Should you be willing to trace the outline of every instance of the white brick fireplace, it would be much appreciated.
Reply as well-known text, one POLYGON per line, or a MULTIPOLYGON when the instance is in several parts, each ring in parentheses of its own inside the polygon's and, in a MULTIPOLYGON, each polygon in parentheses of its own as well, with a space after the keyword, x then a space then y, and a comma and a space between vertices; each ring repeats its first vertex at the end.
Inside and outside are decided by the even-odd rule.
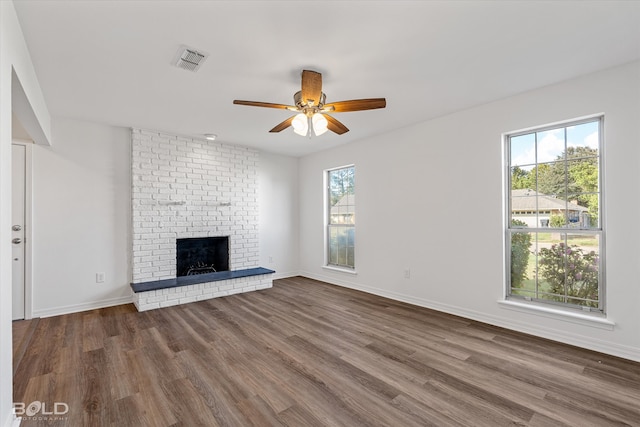
MULTIPOLYGON (((180 238, 229 236, 229 271, 257 268, 259 260, 257 185, 257 173, 259 154, 258 150, 132 128, 132 215, 133 235, 132 256, 133 284, 176 279, 176 240, 180 238)), ((203 295, 224 295, 224 289, 257 289, 271 286, 271 280, 261 276, 243 278, 243 286, 230 287, 224 280, 209 284, 217 289, 207 289, 207 284, 197 284, 203 295)), ((136 304, 140 310, 177 304, 181 298, 158 298, 158 294, 179 294, 181 290, 165 291, 155 291, 152 306, 141 307, 147 301, 141 301, 146 296, 136 293, 136 304)))

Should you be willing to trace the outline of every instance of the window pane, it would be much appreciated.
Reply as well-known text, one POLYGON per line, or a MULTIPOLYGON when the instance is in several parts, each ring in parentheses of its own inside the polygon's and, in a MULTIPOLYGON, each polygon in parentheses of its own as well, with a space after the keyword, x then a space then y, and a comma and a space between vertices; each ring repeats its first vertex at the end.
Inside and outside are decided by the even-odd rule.
POLYGON ((525 190, 536 190, 537 184, 537 172, 535 168, 531 168, 530 170, 517 166, 512 168, 511 169, 511 173, 510 180, 511 190, 517 190, 521 189, 525 190))
POLYGON ((518 189, 511 192, 511 228, 534 227, 538 227, 538 209, 537 205, 538 201, 537 193, 529 189, 518 189))
POLYGON ((339 246, 337 250, 337 254, 338 260, 337 265, 344 266, 345 266, 347 262, 346 257, 346 247, 342 246, 339 246))
POLYGON ((538 187, 537 191, 543 196, 555 198, 565 199, 567 192, 567 177, 566 164, 563 160, 559 162, 553 162, 539 165, 537 168, 537 181, 538 187))
POLYGON ((591 235, 569 234, 567 237, 568 251, 567 260, 567 299, 570 304, 598 308, 600 281, 599 273, 600 271, 600 255, 599 235, 591 235))
POLYGON ((535 134, 522 135, 510 138, 510 161, 512 166, 524 166, 529 165, 529 168, 523 167, 523 169, 528 170, 536 163, 535 152, 535 134))
POLYGON ((535 248, 535 233, 521 232, 514 232, 511 236, 511 272, 510 281, 513 294, 535 297, 535 254, 533 251, 535 248))
MULTIPOLYGON (((578 210, 579 217, 577 221, 574 221, 573 225, 578 228, 585 229, 600 229, 599 218, 599 193, 579 193, 570 195, 569 198, 572 204, 571 205, 574 209, 578 210)), ((577 215, 575 212, 573 215, 577 215)))
POLYGON ((598 120, 593 122, 585 123, 573 126, 567 127, 567 145, 569 148, 574 147, 585 147, 597 151, 599 148, 599 124, 598 120))
POLYGON ((563 159, 563 155, 565 151, 564 128, 551 130, 537 133, 537 163, 544 163, 563 159))
POLYGON ((564 284, 565 258, 564 249, 566 246, 566 238, 564 233, 556 232, 542 233, 537 236, 536 249, 536 254, 537 296, 539 299, 560 302, 566 302, 564 299, 564 284))
POLYGON ((350 227, 346 230, 347 238, 347 256, 346 265, 352 268, 355 266, 355 227, 350 227))
POLYGON ((328 246, 329 257, 328 255, 329 260, 329 264, 338 264, 338 239, 337 232, 336 228, 329 227, 329 241, 328 246))
MULTIPOLYGON (((598 159, 595 157, 582 157, 578 158, 567 160, 568 193, 589 192, 595 192, 599 191, 599 168, 598 159)), ((589 153, 577 153, 577 155, 587 154, 589 153)), ((571 155, 576 155, 574 151, 571 155)))

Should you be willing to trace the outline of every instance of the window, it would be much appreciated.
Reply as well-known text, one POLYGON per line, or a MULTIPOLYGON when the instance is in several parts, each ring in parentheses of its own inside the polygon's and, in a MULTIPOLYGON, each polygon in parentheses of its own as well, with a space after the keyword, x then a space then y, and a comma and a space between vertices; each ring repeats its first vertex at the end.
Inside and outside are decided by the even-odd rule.
POLYGON ((355 269, 355 166, 349 166, 327 171, 326 182, 328 191, 326 200, 327 234, 327 265, 350 269, 355 269))
POLYGON ((602 175, 603 117, 599 117, 506 135, 506 162, 508 166, 506 244, 507 288, 507 297, 603 313, 604 309, 603 251, 604 247, 602 193, 602 175))

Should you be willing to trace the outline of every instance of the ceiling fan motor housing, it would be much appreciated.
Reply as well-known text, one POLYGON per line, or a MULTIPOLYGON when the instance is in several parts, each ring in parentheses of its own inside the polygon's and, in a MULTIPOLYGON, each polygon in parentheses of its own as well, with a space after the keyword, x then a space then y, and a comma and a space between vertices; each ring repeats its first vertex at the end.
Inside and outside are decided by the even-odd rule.
POLYGON ((299 91, 294 94, 294 103, 299 110, 309 116, 313 115, 313 114, 322 110, 326 100, 326 95, 322 91, 321 95, 320 100, 317 106, 309 105, 310 104, 302 99, 301 91, 299 91))

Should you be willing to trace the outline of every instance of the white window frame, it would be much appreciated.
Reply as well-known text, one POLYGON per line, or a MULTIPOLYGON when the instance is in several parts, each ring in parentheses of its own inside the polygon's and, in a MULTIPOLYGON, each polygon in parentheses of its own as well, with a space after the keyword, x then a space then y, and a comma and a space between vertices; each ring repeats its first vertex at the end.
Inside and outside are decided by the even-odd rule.
POLYGON ((354 169, 354 196, 356 187, 355 178, 356 171, 354 163, 323 170, 323 190, 324 198, 323 207, 324 213, 323 217, 324 239, 324 262, 322 267, 326 269, 353 274, 357 274, 356 267, 357 263, 356 236, 356 223, 349 227, 353 228, 354 238, 354 259, 353 266, 333 264, 330 261, 329 253, 330 247, 330 228, 335 225, 330 223, 330 213, 331 209, 330 196, 330 173, 343 169, 352 168, 354 169))
MULTIPOLYGON (((567 311, 572 316, 584 316, 576 313, 581 312, 589 316, 605 316, 606 312, 605 253, 605 237, 604 174, 604 114, 595 115, 507 133, 503 134, 504 162, 504 193, 505 201, 504 224, 505 234, 504 245, 505 273, 504 304, 523 307, 527 306, 543 312, 551 311, 557 313, 567 311), (599 254, 598 303, 598 308, 583 307, 572 304, 541 299, 533 299, 518 295, 511 295, 511 235, 523 228, 511 227, 511 146, 510 142, 513 137, 564 128, 592 122, 598 122, 599 129, 598 154, 599 158, 598 183, 599 193, 599 224, 598 228, 579 229, 540 227, 529 227, 525 229, 529 232, 545 233, 551 231, 570 234, 598 235, 600 240, 599 254)), ((535 165, 544 164, 536 159, 535 165)))

